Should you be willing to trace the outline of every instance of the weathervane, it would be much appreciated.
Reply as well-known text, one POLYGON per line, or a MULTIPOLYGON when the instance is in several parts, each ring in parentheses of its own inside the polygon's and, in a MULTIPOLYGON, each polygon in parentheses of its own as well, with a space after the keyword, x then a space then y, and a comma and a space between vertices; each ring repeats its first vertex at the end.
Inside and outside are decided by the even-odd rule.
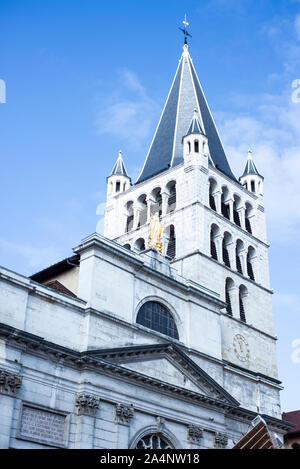
POLYGON ((187 36, 192 37, 187 31, 187 26, 189 26, 189 24, 186 19, 186 13, 185 16, 183 23, 184 25, 184 29, 182 28, 178 28, 184 33, 185 37, 184 44, 187 44, 187 36))

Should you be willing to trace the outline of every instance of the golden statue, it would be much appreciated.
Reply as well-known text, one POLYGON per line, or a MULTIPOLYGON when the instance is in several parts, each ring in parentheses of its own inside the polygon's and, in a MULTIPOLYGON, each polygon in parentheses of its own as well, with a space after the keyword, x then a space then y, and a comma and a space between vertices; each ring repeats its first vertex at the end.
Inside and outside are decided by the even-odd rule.
POLYGON ((161 239, 162 231, 162 226, 159 220, 159 215, 157 211, 155 214, 151 216, 150 227, 150 235, 149 248, 153 248, 159 252, 161 253, 162 251, 162 243, 160 239, 161 239))

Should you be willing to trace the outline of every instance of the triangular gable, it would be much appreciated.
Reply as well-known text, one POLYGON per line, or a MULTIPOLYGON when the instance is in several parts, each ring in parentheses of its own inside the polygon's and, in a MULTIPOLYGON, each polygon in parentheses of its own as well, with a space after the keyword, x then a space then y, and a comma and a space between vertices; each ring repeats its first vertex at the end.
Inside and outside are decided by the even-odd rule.
POLYGON ((158 345, 153 345, 125 347, 120 348, 90 351, 87 353, 91 357, 101 359, 119 366, 125 369, 144 375, 160 382, 190 391, 214 400, 233 406, 238 406, 239 404, 231 395, 191 359, 177 346, 173 344, 160 344, 158 345))

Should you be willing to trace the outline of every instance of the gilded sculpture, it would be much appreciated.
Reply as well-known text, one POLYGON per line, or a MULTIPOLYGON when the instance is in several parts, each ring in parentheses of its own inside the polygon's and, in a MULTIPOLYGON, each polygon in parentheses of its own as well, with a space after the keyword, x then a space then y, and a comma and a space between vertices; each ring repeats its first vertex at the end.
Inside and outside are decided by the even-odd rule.
POLYGON ((162 226, 159 220, 159 215, 157 211, 155 214, 151 216, 150 227, 150 235, 149 248, 153 248, 159 252, 162 253, 162 244, 161 240, 162 230, 162 226))

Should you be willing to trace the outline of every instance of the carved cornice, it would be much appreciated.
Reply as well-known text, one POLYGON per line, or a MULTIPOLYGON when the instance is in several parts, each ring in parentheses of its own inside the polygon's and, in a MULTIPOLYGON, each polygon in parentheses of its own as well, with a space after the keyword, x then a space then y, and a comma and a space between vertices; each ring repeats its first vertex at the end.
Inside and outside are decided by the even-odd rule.
POLYGON ((75 406, 77 410, 77 415, 82 415, 95 416, 96 413, 99 406, 100 400, 99 398, 93 395, 85 394, 86 393, 81 393, 76 395, 75 406))
POLYGON ((226 433, 219 432, 215 434, 215 447, 221 449, 227 448, 226 447, 228 443, 228 437, 226 433))
POLYGON ((134 410, 133 405, 127 406, 122 404, 118 404, 117 403, 115 412, 116 422, 124 425, 128 425, 130 424, 130 420, 132 419, 134 414, 134 410))
POLYGON ((195 443, 199 443, 203 435, 203 430, 201 427, 191 424, 188 426, 187 433, 187 437, 188 441, 195 443))
POLYGON ((22 381, 22 377, 20 377, 20 376, 7 371, 1 370, 0 371, 0 394, 5 394, 10 396, 15 397, 17 392, 21 385, 22 381))

